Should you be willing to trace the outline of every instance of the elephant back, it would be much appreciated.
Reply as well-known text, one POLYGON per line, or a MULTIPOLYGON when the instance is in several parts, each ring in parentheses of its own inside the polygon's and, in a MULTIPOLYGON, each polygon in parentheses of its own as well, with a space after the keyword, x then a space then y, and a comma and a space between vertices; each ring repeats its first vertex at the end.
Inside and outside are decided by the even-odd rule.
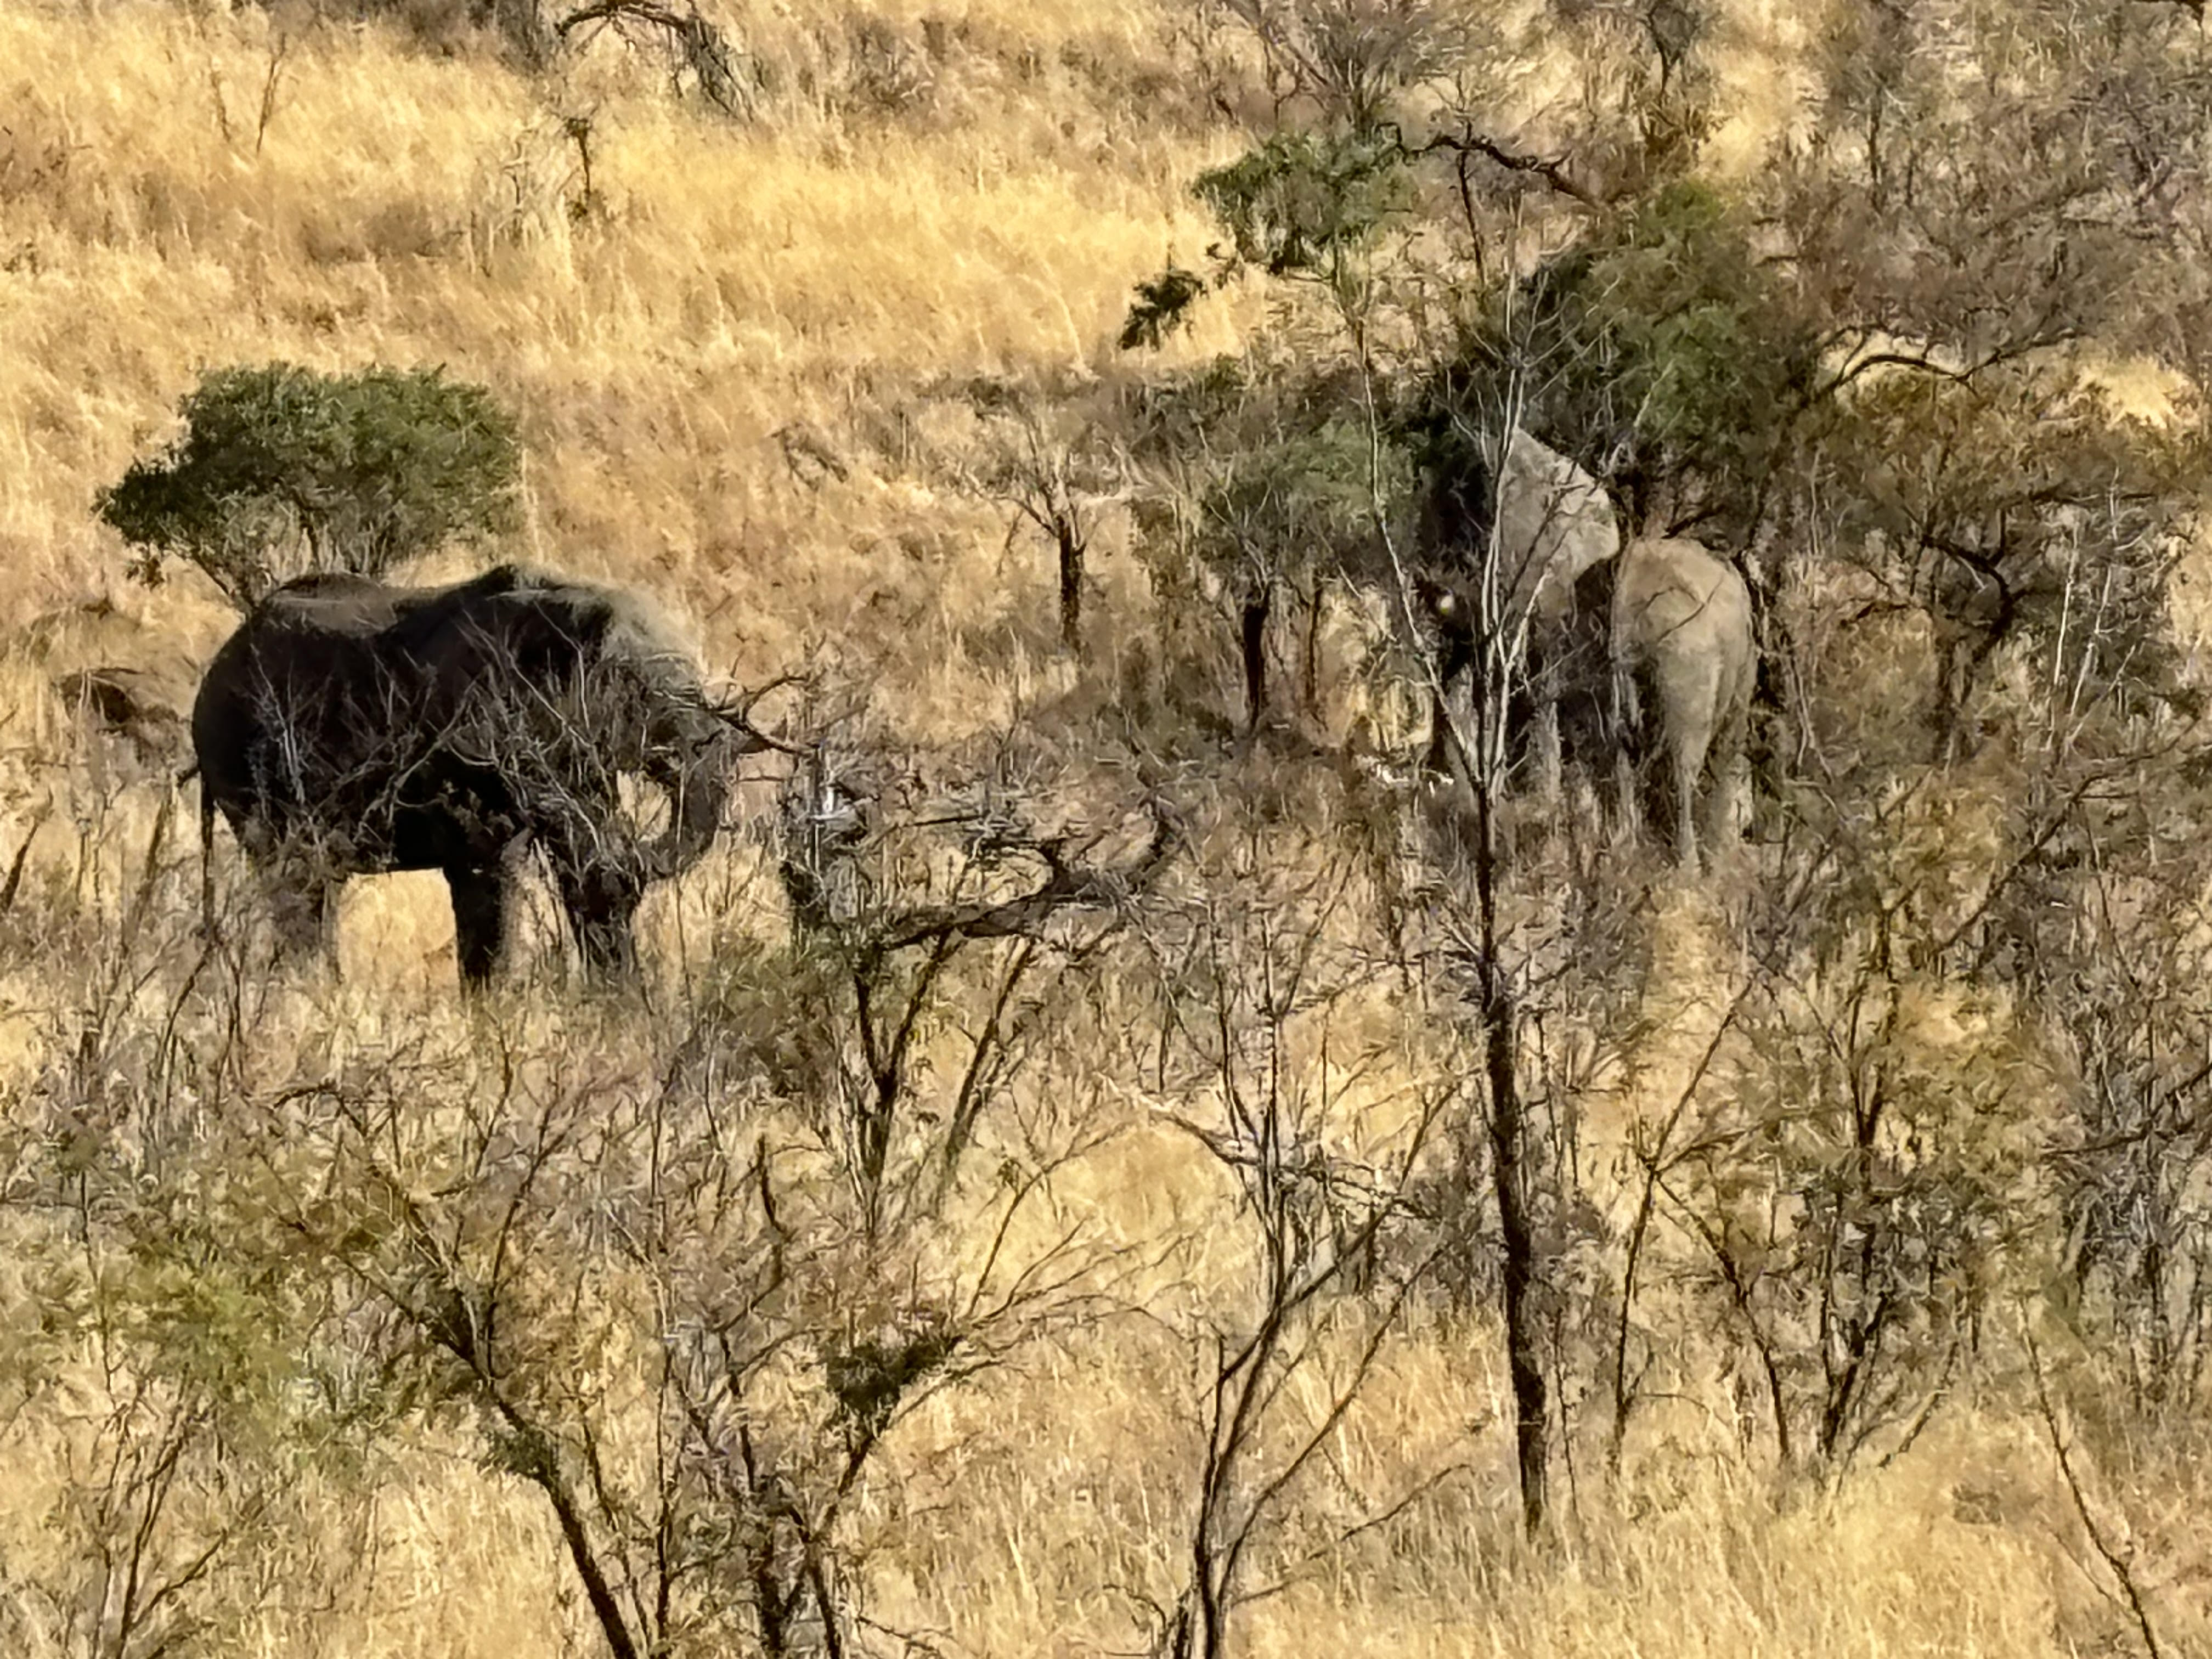
POLYGON ((454 587, 428 591, 397 611, 383 631, 379 649, 386 660, 412 665, 436 686, 449 708, 473 688, 496 685, 503 693, 520 684, 549 688, 562 684, 597 656, 605 629, 605 596, 580 585, 557 581, 504 565, 454 587))
POLYGON ((1636 541, 1622 554, 1613 590, 1613 635, 1617 647, 1647 649, 1663 642, 1695 641, 1721 647, 1751 639, 1751 604, 1747 586, 1733 565, 1685 537, 1636 541))
POLYGON ((378 651, 378 641, 406 593, 358 576, 317 575, 284 584, 263 599, 213 658, 195 699, 191 721, 194 746, 205 786, 228 812, 280 811, 285 804, 311 802, 360 766, 362 732, 396 731, 407 723, 408 700, 378 651))
POLYGON ((536 741, 554 746, 584 734, 594 749, 629 751, 633 743, 623 734, 652 707, 672 701, 698 704, 700 678, 693 659, 648 608, 625 592, 508 566, 402 609, 385 629, 380 653, 389 661, 408 663, 422 677, 430 706, 438 718, 464 726, 489 719, 523 725, 536 741))
POLYGON ((1652 680, 1663 704, 1675 704, 1686 697, 1716 711, 1747 707, 1757 665, 1749 589, 1734 566, 1687 538, 1665 538, 1633 542, 1621 555, 1613 593, 1610 630, 1616 697, 1626 700, 1621 718, 1631 729, 1639 722, 1638 683, 1652 680))

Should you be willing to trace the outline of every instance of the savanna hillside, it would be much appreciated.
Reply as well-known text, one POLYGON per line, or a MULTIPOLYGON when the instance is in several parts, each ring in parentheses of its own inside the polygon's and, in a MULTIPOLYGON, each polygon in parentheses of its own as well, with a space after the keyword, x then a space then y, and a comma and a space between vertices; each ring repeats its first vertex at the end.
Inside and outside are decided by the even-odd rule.
POLYGON ((28 1656, 824 1653, 2212 1653, 2212 1567, 2202 1540, 2212 1089, 2201 568, 2212 49, 2188 7, 2106 0, 1812 5, 838 0, 591 18, 526 6, 24 4, 0 11, 0 1647, 28 1656), (647 904, 640 993, 585 995, 548 912, 517 982, 464 1005, 435 878, 352 883, 335 975, 270 963, 236 847, 217 831, 211 933, 175 720, 236 614, 187 563, 149 586, 94 508, 210 368, 283 361, 326 371, 440 365, 514 411, 525 456, 514 531, 427 553, 404 574, 428 582, 515 556, 647 594, 725 677, 823 767, 757 757, 716 852, 647 904), (1693 534, 1747 574, 1760 617, 1747 837, 1694 876, 1594 808, 1612 755, 1571 751, 1570 810, 1530 809, 1515 750, 1461 744, 1449 789, 1424 775, 1431 665, 1415 580, 1468 436, 1511 419, 1601 474, 1630 532, 1693 534), (1055 609, 1055 528, 1082 548, 1080 641, 1055 609), (74 676, 132 668, 142 709, 118 726, 74 676))

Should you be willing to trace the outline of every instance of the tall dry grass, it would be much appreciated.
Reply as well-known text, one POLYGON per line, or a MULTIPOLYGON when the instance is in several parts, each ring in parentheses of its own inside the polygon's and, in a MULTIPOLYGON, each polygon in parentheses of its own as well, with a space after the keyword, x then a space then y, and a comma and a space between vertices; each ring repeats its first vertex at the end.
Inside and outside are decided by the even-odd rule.
MULTIPOLYGON (((113 971, 192 952, 189 796, 177 795, 153 911, 134 910, 169 779, 79 734, 47 690, 56 672, 103 660, 204 660, 228 620, 190 581, 137 592, 88 507, 95 491, 170 431, 173 404, 202 368, 236 361, 435 362, 491 386, 522 415, 530 459, 525 554, 648 587, 695 619, 714 665, 754 681, 818 656, 863 671, 890 726, 915 742, 972 738, 1057 690, 1044 560, 932 462, 973 435, 956 386, 971 375, 1090 377, 1101 373, 1132 282, 1207 240, 1185 182, 1237 146, 1180 92, 1171 5, 854 1, 727 14, 737 37, 783 76, 762 121, 738 125, 670 102, 653 63, 605 42, 562 82, 531 82, 477 55, 438 58, 380 29, 307 28, 264 10, 27 3, 0 13, 0 859, 40 824, 0 965, 0 1091, 13 1157, 43 1145, 42 1093, 94 1022, 158 1035, 181 968, 113 971), (775 434, 801 422, 848 464, 845 479, 802 477, 775 434), (563 117, 589 116, 592 194, 563 117)), ((1297 1541, 1312 1545, 1448 1468, 1431 1499, 1315 1561, 1247 1617, 1253 1654, 1944 1656, 1986 1659, 2112 1650, 2113 1611, 2036 1428, 2001 1400, 1964 1400, 1908 1458, 1829 1492, 1772 1488, 1716 1413, 1727 1389, 1712 1376, 1646 1418, 1624 1484, 1582 1468, 1553 1548, 1518 1539, 1498 1335, 1480 1316, 1435 1313, 1403 1332, 1316 1471, 1297 1541)), ((933 1402, 890 1443, 858 1518, 872 1613, 961 1653, 1128 1651, 1182 1566, 1206 1352, 1177 1317, 1235 1310, 1248 1257, 1226 1185, 1136 1099, 1101 1107, 1120 1132, 1055 1179, 1051 1212, 1103 1240, 1130 1314, 1073 1333, 933 1402)), ((483 1656, 592 1650, 592 1635, 543 1505, 449 1421, 409 1430, 348 1490, 307 1479, 207 1652, 483 1656)), ((450 936, 435 882, 399 879, 349 896, 343 975, 259 988, 252 1067, 270 1086, 410 1044, 467 1050, 479 1033, 451 998, 450 936)), ((71 1581, 61 1522, 98 1455, 113 1382, 84 1354, 59 1360, 51 1387, 0 1378, 0 1584, 71 1581)), ((757 848, 728 850, 648 918, 663 997, 681 998, 685 962, 775 939, 784 921, 757 848)), ((2202 1564, 2181 1534, 2202 1477, 2114 1457, 2095 1496, 2116 1526, 2134 1526, 2166 1630, 2203 1637, 2202 1564)), ((1693 988, 1727 967, 1717 921, 1689 906, 1662 922, 1675 996, 1595 1147, 1611 1156, 1694 1061, 1714 1014, 1693 988)), ((502 1008, 553 1064, 579 1053, 649 1073, 665 1031, 532 1016, 542 982, 502 1008)), ((1249 309, 1212 305, 1181 353, 1231 347, 1249 309)), ((0 1314, 37 1318, 17 1256, 0 1244, 0 1314)), ((1101 547, 1112 611, 1142 597, 1110 532, 1101 547)), ((1747 14, 1743 79, 1757 82, 1758 29, 1790 35, 1781 11, 1747 14)), ((64 1650, 53 1620, 15 1611, 37 1657, 64 1650)), ((957 1220, 945 1255, 973 1254, 994 1212, 957 1220)), ((150 1048, 123 1045, 110 1084, 127 1097, 150 1048)), ((1765 82, 1756 124, 1790 118, 1787 86, 1765 82)))
MULTIPOLYGON (((1000 572, 1001 515, 945 495, 870 442, 893 410, 927 419, 933 390, 960 376, 1092 372, 1108 349, 1131 282, 1205 237, 1182 184, 1222 141, 1093 105, 1046 34, 1039 84, 1013 100, 1030 121, 1000 123, 992 107, 924 125, 792 118, 744 127, 670 106, 651 75, 609 47, 610 72, 541 88, 475 60, 432 61, 380 34, 318 30, 276 52, 279 27, 258 10, 201 17, 150 5, 86 15, 21 8, 0 21, 9 118, 0 176, 0 349, 13 368, 0 392, 0 455, 15 481, 0 513, 12 578, 3 600, 15 623, 85 592, 115 588, 116 550, 88 519, 91 495, 170 428, 174 400, 209 364, 282 357, 331 368, 368 362, 436 362, 490 384, 522 413, 532 460, 527 553, 563 568, 645 579, 704 619, 718 659, 758 677, 825 640, 895 665, 920 656, 875 648, 981 620, 1030 574, 1000 572), (815 490, 794 477, 772 434, 805 421, 849 458, 850 479, 815 490), (560 118, 591 117, 592 198, 560 118), (273 62, 274 112, 255 130, 273 62)), ((1066 52, 1139 51, 1144 29, 1070 30, 1066 52)), ((1192 349, 1227 344, 1225 319, 1192 349)))

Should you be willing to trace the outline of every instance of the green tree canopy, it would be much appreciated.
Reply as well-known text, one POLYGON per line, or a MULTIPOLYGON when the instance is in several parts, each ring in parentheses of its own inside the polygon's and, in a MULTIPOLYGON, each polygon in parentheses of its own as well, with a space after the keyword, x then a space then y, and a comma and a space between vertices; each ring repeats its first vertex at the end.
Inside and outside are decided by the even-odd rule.
POLYGON ((496 532, 514 524, 520 451, 513 418, 483 386, 447 379, 441 368, 403 370, 379 365, 337 375, 275 362, 211 370, 179 406, 186 431, 161 454, 137 461, 96 501, 96 513, 137 551, 131 572, 149 584, 160 580, 164 558, 177 556, 198 567, 236 604, 247 607, 277 581, 304 572, 346 571, 374 575, 459 537, 496 532))
POLYGON ((1712 185, 1683 179, 1604 222, 1520 282, 1499 288, 1466 319, 1457 347, 1437 363, 1416 403, 1414 441, 1425 465, 1449 465, 1448 434, 1489 425, 1471 411, 1518 410, 1518 423, 1614 481, 1634 517, 1692 521, 1752 514, 1791 438, 1793 419, 1814 395, 1819 340, 1771 262, 1761 258, 1750 216, 1712 185))

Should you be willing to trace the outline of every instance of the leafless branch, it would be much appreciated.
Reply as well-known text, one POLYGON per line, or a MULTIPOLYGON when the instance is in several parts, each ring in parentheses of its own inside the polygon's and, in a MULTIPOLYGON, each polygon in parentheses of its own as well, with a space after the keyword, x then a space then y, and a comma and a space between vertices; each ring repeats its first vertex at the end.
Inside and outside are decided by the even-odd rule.
POLYGON ((1603 211, 1607 204, 1568 172, 1564 162, 1510 149, 1494 140, 1479 133, 1469 125, 1456 134, 1438 134, 1410 153, 1418 155, 1441 150, 1463 156, 1481 156, 1510 171, 1538 177, 1557 192, 1593 210, 1603 211))
POLYGON ((2051 1390, 2047 1370, 2032 1333, 2027 1335, 2027 1348, 2036 1387, 2039 1414, 2074 1506, 2090 1542, 2113 1577, 2149 1659, 2164 1659, 2134 1567, 2132 1552, 2112 1539, 2095 1516, 2073 1459, 2072 1448, 2051 1390))
POLYGON ((1154 831, 1145 851, 1129 866, 1117 871, 1081 866, 1068 862, 1066 838, 1056 836, 1026 843, 1024 849, 1045 861, 1048 878, 1033 890, 1012 899, 921 908, 897 915, 872 931, 862 955, 874 961, 897 951, 959 939, 1032 938, 1055 916, 1066 910, 1106 908, 1122 903, 1144 889, 1164 865, 1180 838, 1176 819, 1164 802, 1155 799, 1151 805, 1154 831))

